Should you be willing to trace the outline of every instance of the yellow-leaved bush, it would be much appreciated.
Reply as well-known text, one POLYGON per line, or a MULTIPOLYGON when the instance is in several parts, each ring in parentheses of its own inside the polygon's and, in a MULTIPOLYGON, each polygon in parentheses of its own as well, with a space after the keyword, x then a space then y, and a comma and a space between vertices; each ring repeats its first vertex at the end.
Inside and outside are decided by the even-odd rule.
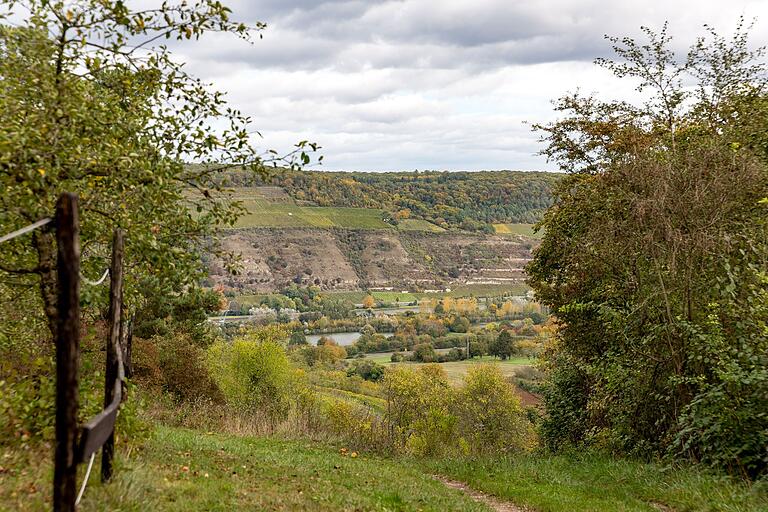
POLYGON ((230 342, 222 340, 216 342, 208 348, 207 361, 211 374, 221 391, 228 405, 244 412, 262 412, 274 417, 284 417, 290 409, 292 398, 296 396, 304 380, 296 369, 291 367, 283 347, 278 341, 271 339, 261 339, 255 336, 246 335, 230 342))
MULTIPOLYGON (((496 365, 477 365, 470 369, 461 386, 457 388, 451 386, 441 365, 433 364, 414 369, 401 365, 388 370, 383 383, 386 406, 381 436, 387 438, 393 450, 424 456, 451 454, 464 455, 490 453, 510 453, 530 451, 537 446, 536 432, 514 390, 496 365)), ((342 415, 346 423, 355 419, 348 415, 342 415)))

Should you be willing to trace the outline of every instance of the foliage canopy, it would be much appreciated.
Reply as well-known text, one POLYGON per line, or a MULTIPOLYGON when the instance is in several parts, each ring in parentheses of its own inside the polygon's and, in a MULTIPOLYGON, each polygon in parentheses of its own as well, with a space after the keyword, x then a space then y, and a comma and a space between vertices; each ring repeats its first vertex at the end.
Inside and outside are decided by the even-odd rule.
POLYGON ((561 322, 558 341, 550 351, 548 361, 550 379, 544 435, 552 448, 565 442, 593 443, 623 452, 677 454, 758 476, 768 470, 768 400, 768 339, 766 305, 768 250, 768 179, 766 75, 761 50, 750 51, 743 23, 729 40, 710 30, 681 61, 670 49, 671 36, 645 29, 649 42, 644 45, 628 38, 612 40, 619 60, 598 60, 619 77, 634 80, 649 99, 640 106, 574 95, 563 98, 556 105, 565 117, 551 124, 538 126, 548 147, 543 151, 570 174, 556 187, 554 204, 541 223, 547 233, 527 270, 539 300, 550 306, 561 322))

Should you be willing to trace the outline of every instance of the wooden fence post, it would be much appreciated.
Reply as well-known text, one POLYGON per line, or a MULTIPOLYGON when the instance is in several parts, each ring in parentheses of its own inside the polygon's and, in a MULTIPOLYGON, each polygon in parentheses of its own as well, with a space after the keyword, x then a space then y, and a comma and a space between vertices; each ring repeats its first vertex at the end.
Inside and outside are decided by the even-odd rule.
POLYGON ((56 357, 56 407, 55 430, 56 435, 54 469, 53 508, 55 512, 66 512, 75 511, 76 491, 76 472, 77 468, 74 451, 77 433, 79 344, 80 326, 80 308, 79 304, 80 288, 80 256, 79 227, 77 195, 66 193, 59 198, 56 209, 56 224, 58 287, 56 357))
MULTIPOLYGON (((128 320, 122 322, 121 335, 123 354, 123 362, 125 377, 130 379, 133 375, 132 356, 133 325, 135 318, 135 314, 132 314, 128 320)), ((123 315, 125 315, 125 310, 123 310, 123 315)))
MULTIPOLYGON (((111 404, 114 398, 115 386, 119 371, 118 367, 119 363, 117 350, 122 350, 120 341, 122 302, 123 232, 117 228, 114 233, 110 277, 109 335, 106 348, 106 362, 104 408, 111 404)), ((112 465, 114 454, 114 429, 102 447, 101 479, 104 483, 112 477, 112 465)))

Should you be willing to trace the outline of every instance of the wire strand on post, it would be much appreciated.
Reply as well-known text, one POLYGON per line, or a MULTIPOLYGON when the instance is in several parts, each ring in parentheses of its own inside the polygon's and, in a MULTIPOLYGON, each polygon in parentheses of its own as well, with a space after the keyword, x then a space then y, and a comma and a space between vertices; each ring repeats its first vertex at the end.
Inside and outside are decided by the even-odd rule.
POLYGON ((80 276, 81 280, 87 284, 93 286, 97 286, 103 283, 108 275, 109 275, 110 270, 108 267, 104 272, 100 279, 96 281, 92 281, 88 279, 81 273, 80 276))
POLYGON ((78 506, 81 500, 87 485, 91 471, 94 461, 96 451, 91 456, 89 462, 81 487, 75 502, 75 506, 78 506))
POLYGON ((0 237, 0 243, 10 240, 43 226, 49 223, 54 219, 51 218, 46 218, 29 225, 25 227, 0 237))

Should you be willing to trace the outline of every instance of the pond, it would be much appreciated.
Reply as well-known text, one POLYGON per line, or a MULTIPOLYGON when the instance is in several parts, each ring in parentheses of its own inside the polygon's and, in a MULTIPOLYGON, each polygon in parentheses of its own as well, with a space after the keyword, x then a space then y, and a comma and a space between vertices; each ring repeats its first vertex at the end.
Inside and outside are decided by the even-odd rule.
MULTIPOLYGON (((333 339, 338 344, 343 346, 350 345, 357 341, 362 334, 358 332, 341 332, 339 333, 311 334, 306 336, 308 343, 315 345, 320 338, 324 336, 333 339)), ((389 332, 382 332, 381 334, 388 337, 393 335, 395 333, 389 332)))

